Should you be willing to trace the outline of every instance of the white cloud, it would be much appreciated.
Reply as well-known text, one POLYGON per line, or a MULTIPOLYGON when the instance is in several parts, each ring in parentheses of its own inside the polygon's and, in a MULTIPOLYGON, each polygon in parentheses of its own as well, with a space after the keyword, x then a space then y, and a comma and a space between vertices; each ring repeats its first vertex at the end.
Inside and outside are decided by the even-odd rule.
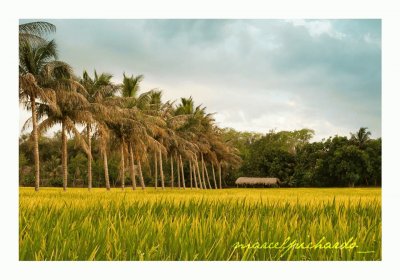
POLYGON ((290 21, 293 25, 297 27, 298 26, 305 27, 310 35, 314 37, 317 37, 325 34, 337 39, 342 39, 346 37, 346 35, 334 29, 332 24, 330 21, 326 20, 302 20, 299 19, 295 20, 290 20, 290 21))

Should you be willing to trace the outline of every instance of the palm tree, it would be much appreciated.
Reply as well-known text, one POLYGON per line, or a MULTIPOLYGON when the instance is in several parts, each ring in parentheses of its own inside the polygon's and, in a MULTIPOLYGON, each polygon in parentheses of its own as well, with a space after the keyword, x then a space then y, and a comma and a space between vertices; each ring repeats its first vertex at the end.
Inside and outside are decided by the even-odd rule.
MULTIPOLYGON (((162 95, 161 91, 153 90, 149 92, 149 103, 147 108, 146 113, 159 118, 163 120, 162 114, 163 108, 161 100, 161 95, 162 95)), ((160 172, 161 186, 164 191, 165 187, 163 168, 163 165, 161 148, 159 148, 154 151, 155 158, 154 156, 155 168, 156 166, 155 175, 155 185, 157 189, 157 155, 158 157, 158 164, 160 172)), ((157 127, 159 128, 158 133, 154 133, 153 136, 163 147, 163 145, 165 134, 164 124, 162 127, 157 127)))
POLYGON ((100 148, 101 155, 103 159, 103 163, 104 175, 106 187, 107 190, 110 190, 109 172, 108 169, 108 156, 107 158, 108 153, 107 149, 108 147, 110 136, 110 131, 107 125, 104 120, 99 120, 98 118, 98 121, 97 130, 95 134, 97 134, 99 140, 100 148))
MULTIPOLYGON (((142 186, 144 189, 144 182, 141 169, 141 163, 143 156, 139 157, 138 152, 146 153, 147 148, 153 149, 154 157, 155 173, 157 174, 157 165, 159 164, 162 189, 164 186, 164 176, 162 166, 162 153, 165 153, 165 149, 161 143, 156 138, 163 134, 163 128, 165 125, 159 113, 161 104, 161 92, 154 90, 143 93, 139 95, 140 83, 143 79, 142 75, 134 77, 133 75, 129 77, 124 74, 123 82, 121 86, 122 90, 123 106, 126 110, 127 116, 130 120, 131 126, 129 130, 131 150, 132 154, 135 150, 135 157, 138 162, 139 174, 142 186)), ((157 181, 157 175, 156 176, 156 183, 157 181)))
POLYGON ((47 103, 49 107, 55 108, 55 95, 52 86, 54 86, 54 80, 64 74, 71 71, 69 66, 65 63, 57 60, 57 54, 56 45, 54 41, 31 44, 26 40, 24 44, 20 44, 19 55, 19 99, 26 109, 31 110, 32 114, 31 120, 32 124, 32 131, 31 136, 33 141, 34 151, 35 175, 35 190, 38 191, 40 183, 40 166, 38 141, 37 118, 37 101, 47 103))
POLYGON ((351 141, 355 143, 361 149, 365 147, 365 145, 370 139, 371 132, 366 130, 369 128, 365 127, 361 127, 355 134, 351 133, 351 141))
MULTIPOLYGON (((99 76, 95 70, 94 73, 94 78, 91 78, 87 72, 88 71, 84 71, 80 82, 85 89, 84 95, 87 100, 91 105, 90 107, 93 118, 89 120, 86 126, 86 135, 88 147, 88 189, 92 189, 92 158, 91 153, 92 147, 91 143, 93 123, 94 124, 98 123, 98 120, 104 116, 107 109, 103 104, 105 99, 114 96, 119 87, 115 85, 111 82, 112 75, 107 73, 101 73, 99 76)), ((108 144, 103 141, 108 137, 104 137, 101 147, 103 152, 105 151, 105 146, 108 144)), ((101 133, 104 135, 108 135, 104 126, 100 126, 102 129, 101 133)), ((109 169, 105 164, 104 169, 109 169)), ((107 155, 105 153, 105 159, 107 159, 107 155)), ((105 175, 106 177, 109 175, 105 175)))
POLYGON ((195 145, 196 149, 194 152, 194 156, 189 157, 189 159, 194 158, 195 173, 197 173, 200 187, 205 189, 207 188, 206 177, 206 172, 204 163, 203 154, 209 150, 209 146, 203 134, 205 130, 205 126, 212 122, 211 115, 205 113, 205 107, 201 107, 201 105, 195 107, 192 97, 188 98, 181 98, 181 103, 177 107, 175 113, 177 115, 183 115, 187 116, 185 124, 180 128, 178 129, 177 133, 187 140, 195 145), (201 163, 201 169, 199 166, 199 159, 201 163))
MULTIPOLYGON (((177 165, 178 186, 180 187, 181 183, 181 176, 182 178, 182 187, 184 184, 184 175, 182 177, 181 158, 189 160, 189 166, 192 166, 191 162, 194 155, 197 149, 195 145, 189 141, 184 138, 184 131, 181 130, 185 124, 188 118, 188 115, 174 115, 175 113, 173 106, 167 102, 163 118, 164 118, 166 122, 165 131, 163 142, 166 149, 170 158, 171 170, 171 187, 175 186, 174 185, 174 160, 176 161, 177 165)), ((197 187, 197 179, 195 182, 195 187, 197 187)))
POLYGON ((212 115, 205 112, 205 108, 200 105, 195 108, 193 100, 191 97, 187 99, 182 97, 181 101, 176 110, 176 114, 183 114, 188 116, 186 124, 176 131, 197 147, 197 152, 194 156, 194 169, 198 179, 200 187, 207 188, 207 184, 209 188, 211 188, 210 177, 208 173, 207 164, 211 165, 215 189, 217 186, 214 168, 214 163, 217 165, 219 173, 219 186, 222 187, 221 164, 237 166, 241 159, 237 155, 237 151, 228 143, 223 141, 221 133, 216 127, 212 115), (201 170, 199 167, 199 160, 201 160, 201 170))
MULTIPOLYGON (((112 118, 105 120, 105 123, 110 133, 112 133, 114 137, 113 139, 115 142, 119 142, 121 155, 120 176, 121 174, 121 188, 125 189, 125 160, 124 162, 126 146, 125 144, 126 140, 125 139, 124 128, 125 124, 124 124, 122 119, 119 118, 118 113, 114 112, 112 118)), ((101 150, 103 150, 103 158, 105 158, 104 163, 104 167, 108 169, 107 165, 108 167, 108 163, 106 162, 107 154, 104 152, 106 147, 105 147, 101 150)), ((105 173, 106 179, 107 180, 108 174, 109 173, 105 173)), ((109 190, 107 181, 106 182, 107 190, 108 188, 109 190)), ((107 143, 108 141, 104 142, 107 143)))
MULTIPOLYGON (((124 106, 130 108, 137 106, 137 101, 138 103, 137 97, 140 86, 140 82, 143 80, 143 76, 141 75, 134 77, 133 74, 130 78, 123 73, 123 82, 120 86, 122 95, 122 98, 124 98, 124 106)), ((135 190, 136 186, 135 158, 135 153, 133 147, 132 141, 128 141, 128 147, 129 147, 128 151, 130 158, 130 169, 132 185, 132 189, 135 190)), ((124 136, 131 138, 130 132, 125 131, 124 136)), ((144 188, 144 185, 141 186, 144 188)), ((141 174, 141 169, 140 172, 141 174)))
POLYGON ((31 23, 19 24, 19 41, 20 63, 20 100, 24 102, 29 98, 30 107, 32 111, 32 134, 34 149, 35 177, 35 190, 38 191, 40 184, 40 165, 37 128, 36 105, 36 98, 40 98, 44 100, 48 99, 48 91, 41 88, 36 79, 38 73, 40 73, 43 67, 40 67, 54 59, 56 59, 56 50, 54 42, 48 44, 43 37, 44 35, 55 32, 56 28, 53 24, 46 22, 29 22, 31 23), (32 57, 28 58, 30 54, 40 54, 35 59, 32 57), (36 49, 33 51, 31 45, 36 44, 36 49), (21 57, 26 58, 21 62, 21 57), (37 63, 31 63, 35 61, 37 63))
POLYGON ((222 137, 222 130, 217 127, 213 127, 213 137, 210 138, 212 149, 214 153, 215 157, 213 161, 216 164, 218 169, 219 181, 218 185, 221 190, 222 188, 222 165, 226 168, 230 167, 237 167, 241 164, 241 159, 238 155, 238 150, 234 147, 230 141, 225 141, 222 137))
POLYGON ((61 124, 62 150, 63 189, 66 190, 68 183, 68 178, 67 161, 68 157, 67 146, 67 132, 73 133, 78 144, 80 144, 86 153, 89 154, 89 152, 86 144, 80 133, 75 126, 75 124, 85 124, 92 118, 89 109, 89 103, 81 93, 85 91, 83 87, 69 75, 66 74, 53 81, 54 85, 53 86, 55 95, 56 107, 53 107, 43 103, 38 106, 38 117, 43 120, 38 126, 38 132, 41 133, 46 131, 56 124, 61 124))
POLYGON ((118 98, 112 95, 108 97, 101 99, 101 103, 92 103, 91 105, 94 118, 96 122, 96 127, 97 127, 95 135, 97 135, 99 140, 100 147, 100 151, 103 159, 103 164, 105 180, 107 190, 110 190, 110 186, 108 168, 108 145, 110 141, 110 138, 115 131, 115 124, 120 118, 121 111, 118 105, 118 98))

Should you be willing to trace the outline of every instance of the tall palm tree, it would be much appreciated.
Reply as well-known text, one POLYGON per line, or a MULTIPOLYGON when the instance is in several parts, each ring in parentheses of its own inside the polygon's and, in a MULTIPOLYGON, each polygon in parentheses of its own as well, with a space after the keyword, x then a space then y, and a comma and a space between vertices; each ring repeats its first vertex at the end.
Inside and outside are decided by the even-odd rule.
POLYGON ((112 92, 110 96, 102 97, 100 103, 91 103, 92 113, 94 117, 96 124, 96 134, 99 140, 101 154, 103 158, 103 162, 105 181, 107 190, 110 190, 110 186, 108 168, 108 148, 110 139, 113 133, 115 133, 115 124, 121 119, 120 115, 122 114, 121 110, 119 107, 120 101, 118 97, 113 95, 112 92))
POLYGON ((49 99, 49 91, 43 89, 37 80, 39 73, 41 73, 44 65, 56 59, 56 50, 54 42, 49 43, 42 37, 45 35, 56 31, 56 27, 52 24, 47 22, 29 22, 31 23, 19 24, 19 43, 20 61, 19 65, 20 71, 20 89, 19 93, 21 101, 30 107, 32 112, 32 134, 34 150, 35 178, 35 190, 38 191, 40 184, 40 165, 37 128, 36 104, 36 99, 40 98, 43 100, 49 99), (34 43, 36 47, 32 49, 34 43))
POLYGON ((55 79, 60 76, 71 71, 70 67, 65 63, 57 60, 57 51, 55 42, 53 40, 48 42, 46 41, 39 43, 31 44, 27 41, 19 46, 19 96, 20 102, 24 105, 26 109, 31 110, 32 114, 31 120, 32 124, 32 137, 34 149, 35 177, 35 190, 38 191, 40 183, 40 166, 38 140, 37 119, 37 102, 47 103, 50 107, 55 108, 55 96, 53 87, 55 79))
POLYGON ((195 168, 195 173, 197 173, 200 187, 205 189, 207 188, 206 177, 204 166, 203 154, 209 150, 209 146, 205 140, 204 135, 202 135, 204 131, 204 126, 209 124, 212 120, 209 114, 205 114, 205 107, 201 107, 201 105, 195 107, 192 97, 188 98, 181 98, 181 103, 177 107, 175 113, 177 115, 183 115, 187 116, 185 124, 177 130, 177 133, 187 140, 195 145, 196 149, 195 153, 193 157, 195 162, 194 166, 195 168), (200 162, 201 169, 199 166, 199 160, 200 162))
POLYGON ((195 107, 193 99, 191 98, 182 98, 180 103, 176 109, 176 114, 183 114, 188 116, 187 120, 184 126, 177 130, 182 136, 192 143, 196 145, 197 149, 197 154, 194 155, 194 164, 195 174, 197 172, 200 187, 211 188, 210 177, 208 172, 207 165, 211 166, 214 179, 214 186, 216 189, 216 181, 214 167, 214 163, 217 165, 219 173, 220 188, 222 187, 221 180, 222 173, 221 168, 222 164, 235 166, 240 162, 240 158, 237 156, 237 152, 230 144, 223 141, 220 131, 216 128, 212 114, 207 114, 204 107, 199 106, 195 107), (201 168, 199 168, 199 160, 201 160, 201 168))
MULTIPOLYGON (((137 101, 138 94, 140 87, 140 82, 143 80, 143 76, 141 75, 134 77, 133 75, 129 77, 123 73, 123 81, 121 85, 120 85, 122 97, 124 99, 123 104, 124 102, 124 107, 130 108, 134 107, 138 105, 138 99, 137 101)), ((135 158, 135 151, 133 147, 133 141, 129 139, 128 143, 128 147, 129 147, 128 151, 130 158, 130 169, 132 185, 132 189, 135 190, 136 188, 136 181, 135 158)), ((126 131, 122 134, 129 138, 132 136, 130 132, 126 131)), ((140 177, 142 175, 140 169, 140 177)), ((142 187, 144 190, 144 183, 142 187)))
MULTIPOLYGON (((182 186, 184 190, 186 187, 184 168, 185 159, 189 161, 189 167, 192 159, 197 150, 197 146, 188 140, 186 126, 188 121, 190 121, 190 113, 192 112, 193 106, 187 106, 187 110, 180 110, 181 107, 175 108, 172 102, 161 103, 161 92, 159 91, 153 93, 151 98, 152 108, 152 115, 156 115, 164 120, 165 124, 162 128, 162 133, 156 134, 156 139, 161 142, 166 149, 171 161, 171 186, 173 186, 174 177, 173 170, 173 162, 175 159, 177 167, 176 169, 178 177, 178 187, 182 186)), ((182 99, 184 103, 188 99, 182 99)), ((189 103, 193 104, 192 100, 190 99, 189 103)))
MULTIPOLYGON (((162 113, 163 109, 161 98, 162 94, 161 91, 155 90, 149 91, 149 100, 148 107, 146 113, 159 118, 163 119, 162 113)), ((161 186, 164 191, 165 187, 162 156, 161 148, 159 148, 154 151, 154 161, 156 169, 155 172, 156 176, 155 181, 155 185, 157 188, 157 159, 158 161, 158 165, 160 173, 161 186)), ((158 133, 153 134, 153 137, 163 146, 164 143, 165 133, 164 125, 163 127, 159 127, 158 133)))
POLYGON ((127 147, 128 140, 130 131, 131 123, 131 119, 124 115, 124 110, 117 107, 118 111, 113 114, 113 118, 107 120, 106 123, 111 132, 112 132, 120 147, 121 157, 120 173, 121 177, 121 188, 124 189, 125 187, 125 158, 127 147))
POLYGON ((165 149, 158 139, 164 132, 163 128, 165 124, 159 113, 161 109, 161 91, 153 90, 140 94, 139 95, 140 83, 143 79, 143 75, 135 76, 126 76, 124 72, 123 82, 121 86, 123 105, 131 121, 130 133, 130 144, 138 162, 139 174, 141 180, 142 188, 144 188, 144 184, 141 169, 141 162, 144 158, 138 156, 138 151, 142 151, 143 155, 149 147, 153 151, 154 157, 155 173, 157 173, 158 167, 159 165, 162 189, 164 186, 164 176, 162 166, 162 153, 165 153, 165 149))
POLYGON ((105 182, 105 186, 107 190, 110 190, 110 184, 108 166, 108 146, 111 132, 108 126, 104 120, 98 120, 97 127, 95 135, 97 135, 98 141, 99 139, 100 152, 103 159, 103 165, 105 182))
MULTIPOLYGON (((93 126, 101 120, 104 116, 107 108, 104 104, 105 99, 113 97, 119 87, 111 82, 112 75, 107 73, 101 73, 99 76, 95 70, 94 73, 94 78, 91 78, 87 71, 84 71, 80 82, 85 89, 84 96, 90 104, 90 108, 93 118, 88 121, 86 125, 86 135, 88 147, 88 189, 92 189, 92 158, 91 153, 92 147, 91 142, 93 126)), ((107 133, 104 125, 98 126, 103 130, 99 133, 105 136, 101 142, 102 151, 105 152, 105 146, 108 144, 103 141, 108 137, 106 137, 107 133)), ((106 170, 108 166, 107 160, 104 160, 105 176, 108 177, 106 170)), ((107 159, 107 154, 103 154, 103 158, 107 159)))
POLYGON ((61 124, 62 149, 63 190, 67 189, 68 181, 67 158, 68 160, 67 143, 67 132, 74 134, 75 138, 87 154, 89 154, 89 152, 86 144, 80 133, 75 126, 75 124, 85 124, 92 118, 89 109, 89 103, 81 93, 85 91, 83 87, 69 75, 66 75, 54 81, 55 94, 56 98, 56 106, 55 108, 43 103, 38 106, 38 117, 43 120, 38 126, 38 132, 41 133, 46 131, 56 124, 61 124))

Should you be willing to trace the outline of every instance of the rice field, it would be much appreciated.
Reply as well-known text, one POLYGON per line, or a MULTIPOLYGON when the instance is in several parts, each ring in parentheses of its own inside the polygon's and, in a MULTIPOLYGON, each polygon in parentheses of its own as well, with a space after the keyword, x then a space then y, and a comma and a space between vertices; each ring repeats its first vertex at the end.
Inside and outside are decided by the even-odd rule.
POLYGON ((226 189, 222 190, 158 189, 149 188, 145 190, 113 189, 108 192, 103 189, 69 189, 65 192, 57 188, 43 188, 37 193, 31 188, 19 188, 19 260, 292 260, 381 260, 381 188, 340 188, 320 189, 310 188, 288 189, 226 189))

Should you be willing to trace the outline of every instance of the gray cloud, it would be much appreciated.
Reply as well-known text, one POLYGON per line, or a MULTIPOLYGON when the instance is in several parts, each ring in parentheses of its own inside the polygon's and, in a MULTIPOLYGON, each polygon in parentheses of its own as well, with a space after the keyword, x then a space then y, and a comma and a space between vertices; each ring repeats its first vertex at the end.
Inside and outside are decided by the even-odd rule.
POLYGON ((216 118, 221 126, 231 126, 237 129, 265 132, 271 129, 297 129, 308 127, 316 130, 316 139, 336 134, 347 134, 363 126, 369 127, 375 137, 381 136, 381 22, 377 20, 324 20, 302 21, 267 20, 49 20, 56 24, 57 30, 55 37, 60 49, 60 58, 70 63, 79 74, 84 69, 111 72, 117 81, 122 80, 122 72, 145 75, 143 90, 155 87, 163 89, 165 98, 172 99, 192 95, 196 102, 205 104, 210 112, 216 112, 216 118))

